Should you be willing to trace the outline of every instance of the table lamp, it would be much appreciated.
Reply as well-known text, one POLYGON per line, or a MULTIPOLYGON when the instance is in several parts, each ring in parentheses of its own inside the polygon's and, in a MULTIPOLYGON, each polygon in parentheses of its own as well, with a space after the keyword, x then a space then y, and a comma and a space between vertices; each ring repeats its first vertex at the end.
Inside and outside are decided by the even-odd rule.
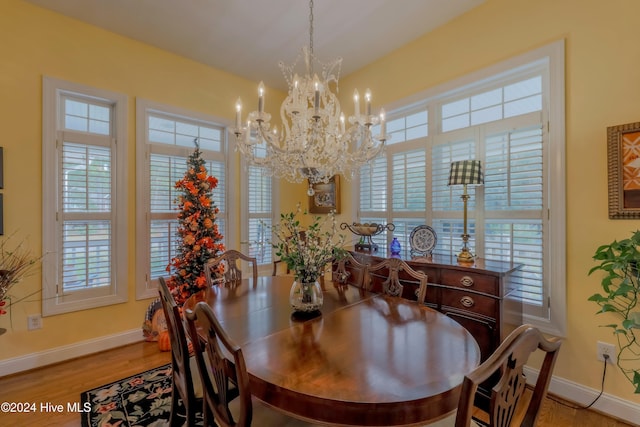
POLYGON ((467 194, 467 185, 480 185, 484 183, 484 179, 480 160, 464 160, 462 161, 456 161, 451 163, 451 168, 449 178, 448 185, 463 185, 463 193, 461 197, 463 201, 464 211, 464 227, 462 236, 463 244, 461 251, 457 256, 458 262, 464 264, 474 264, 474 257, 469 250, 468 245, 469 235, 467 231, 467 203, 470 196, 467 194))

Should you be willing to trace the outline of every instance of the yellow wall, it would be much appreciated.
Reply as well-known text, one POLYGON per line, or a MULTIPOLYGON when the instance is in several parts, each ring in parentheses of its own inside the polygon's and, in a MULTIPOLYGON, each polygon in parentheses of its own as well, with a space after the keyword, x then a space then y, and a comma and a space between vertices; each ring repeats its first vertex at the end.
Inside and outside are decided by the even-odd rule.
MULTIPOLYGON (((594 315, 597 307, 585 299, 599 289, 599 278, 587 276, 596 246, 628 235, 640 226, 640 221, 610 221, 607 216, 606 126, 640 121, 638 101, 640 93, 638 35, 636 21, 640 11, 639 0, 488 0, 485 4, 339 82, 342 96, 348 97, 355 87, 373 89, 375 105, 390 103, 559 39, 566 39, 567 177, 567 295, 568 329, 556 370, 558 376, 598 390, 602 365, 595 360, 596 340, 614 342, 609 331, 600 327, 608 318, 594 315)), ((5 159, 5 228, 30 236, 31 247, 41 248, 41 82, 43 74, 129 95, 129 175, 135 177, 135 96, 225 118, 231 123, 235 99, 239 96, 247 100, 255 98, 255 82, 251 82, 37 8, 17 0, 4 0, 0 12, 0 111, 5 159)), ((148 301, 136 301, 132 285, 128 304, 45 318, 43 330, 26 332, 26 314, 40 313, 40 301, 14 306, 12 331, 5 315, 0 320, 0 326, 11 330, 0 338, 0 361, 139 327, 148 301)), ((640 404, 640 396, 634 395, 630 386, 617 371, 609 369, 606 392, 640 404)), ((135 189, 133 179, 129 187, 130 252, 129 277, 134 284, 135 189)), ((282 184, 282 210, 292 210, 298 200, 305 202, 303 186, 282 184)), ((343 220, 351 221, 350 184, 343 179, 343 220)), ((22 283, 25 292, 40 289, 39 274, 22 283)))
MULTIPOLYGON (((42 76, 46 75, 89 86, 126 94, 128 98, 128 146, 129 174, 128 199, 129 243, 129 301, 123 304, 44 318, 42 330, 26 331, 27 315, 41 313, 41 302, 38 294, 12 307, 11 315, 0 316, 0 327, 8 330, 0 339, 0 361, 140 328, 149 300, 135 301, 135 288, 135 101, 137 97, 212 115, 232 123, 235 101, 239 95, 246 100, 257 98, 257 84, 149 46, 79 22, 17 0, 3 0, 0 9, 0 111, 3 126, 0 146, 4 147, 4 222, 6 235, 16 231, 15 243, 28 236, 29 246, 38 254, 41 250, 42 219, 42 76)), ((41 276, 39 272, 20 283, 12 293, 17 298, 40 290, 41 276)), ((285 95, 270 89, 269 97, 276 105, 285 95)), ((233 182, 239 182, 240 170, 233 182)), ((237 162, 237 153, 231 154, 237 162)))
MULTIPOLYGON (((567 334, 555 372, 559 376, 595 389, 600 389, 602 366, 595 358, 596 341, 616 342, 609 329, 598 327, 612 320, 604 315, 594 315, 598 307, 586 299, 599 290, 599 276, 588 277, 587 273, 593 265, 592 256, 599 245, 627 237, 640 227, 639 220, 608 220, 606 127, 640 121, 640 54, 637 18, 640 14, 640 0, 489 0, 476 9, 341 80, 341 94, 351 94, 354 87, 372 89, 376 105, 394 103, 403 98, 557 40, 566 39, 566 86, 567 270, 567 334)), ((617 370, 608 369, 605 391, 633 402, 640 402, 640 395, 634 394, 632 387, 617 370)), ((343 103, 346 110, 351 105, 346 99, 343 103)))

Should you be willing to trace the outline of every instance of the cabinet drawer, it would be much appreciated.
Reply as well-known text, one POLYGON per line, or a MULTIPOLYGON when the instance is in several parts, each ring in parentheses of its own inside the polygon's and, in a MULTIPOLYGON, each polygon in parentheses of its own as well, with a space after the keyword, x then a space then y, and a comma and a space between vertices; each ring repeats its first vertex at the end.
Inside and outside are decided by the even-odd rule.
POLYGON ((493 319, 499 319, 499 306, 500 300, 490 297, 480 295, 462 290, 447 289, 442 292, 442 300, 443 310, 446 310, 445 306, 486 316, 493 319))
POLYGON ((477 292, 481 292, 493 295, 500 295, 499 288, 499 281, 497 277, 478 274, 471 272, 465 272, 454 270, 443 270, 441 273, 441 284, 458 288, 468 289, 477 292))

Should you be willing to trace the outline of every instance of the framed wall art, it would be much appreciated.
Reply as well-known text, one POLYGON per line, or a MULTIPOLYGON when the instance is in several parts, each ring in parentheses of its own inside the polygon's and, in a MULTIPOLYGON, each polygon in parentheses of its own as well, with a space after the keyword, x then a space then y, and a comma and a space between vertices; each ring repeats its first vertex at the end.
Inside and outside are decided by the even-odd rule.
POLYGON ((608 127, 607 131, 608 173, 608 187, 609 219, 640 219, 640 122, 608 127))
POLYGON ((314 191, 313 195, 309 197, 309 213, 328 213, 333 210, 337 213, 340 213, 340 175, 334 175, 329 181, 328 183, 322 183, 310 184, 314 191))

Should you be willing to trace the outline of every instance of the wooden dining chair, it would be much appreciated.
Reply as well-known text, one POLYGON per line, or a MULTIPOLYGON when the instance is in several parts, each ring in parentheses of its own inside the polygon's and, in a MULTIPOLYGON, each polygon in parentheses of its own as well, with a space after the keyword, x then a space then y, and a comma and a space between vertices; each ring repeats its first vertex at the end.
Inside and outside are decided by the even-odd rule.
POLYGON ((388 258, 378 263, 366 266, 365 270, 364 287, 368 290, 373 290, 373 281, 370 274, 384 269, 388 269, 388 274, 386 279, 382 284, 382 292, 390 296, 403 297, 404 286, 401 282, 407 279, 400 279, 400 272, 403 271, 409 276, 419 281, 419 285, 415 293, 416 298, 419 303, 424 304, 426 297, 428 277, 424 272, 415 270, 400 258, 388 258))
POLYGON ((530 325, 522 325, 514 330, 485 362, 464 378, 457 413, 428 427, 465 427, 474 426, 509 427, 513 421, 520 420, 519 427, 533 427, 536 423, 541 405, 546 395, 561 344, 561 340, 557 338, 546 339, 538 329, 530 325), (471 417, 474 410, 474 398, 479 385, 497 372, 500 376, 499 380, 492 390, 489 408, 489 424, 471 417), (545 357, 525 412, 518 409, 526 403, 523 398, 526 382, 523 368, 532 353, 538 350, 545 352, 545 357))
POLYGON ((171 344, 172 386, 172 399, 170 419, 170 426, 182 426, 185 420, 178 415, 180 408, 180 399, 185 409, 187 426, 195 425, 195 413, 201 408, 203 394, 201 381, 197 369, 197 364, 194 358, 190 357, 185 328, 180 311, 164 279, 160 277, 158 287, 171 344))
POLYGON ((252 397, 248 375, 242 350, 228 335, 221 325, 210 307, 205 302, 199 302, 193 310, 186 310, 186 316, 191 336, 198 336, 202 338, 194 341, 194 349, 204 393, 203 406, 204 426, 233 427, 247 427, 252 425, 263 426, 304 427, 312 425, 287 416, 269 408, 252 397))
POLYGON ((248 262, 252 265, 253 283, 257 283, 258 271, 256 258, 250 257, 236 250, 227 250, 222 254, 205 262, 205 276, 209 286, 213 285, 215 277, 213 276, 213 272, 222 261, 226 262, 228 266, 227 270, 224 275, 225 282, 237 282, 242 280, 242 271, 238 266, 238 262, 243 260, 248 262))
POLYGON ((332 272, 332 280, 335 285, 352 285, 360 288, 364 288, 364 281, 366 273, 366 265, 359 262, 348 252, 346 252, 345 256, 338 260, 335 268, 332 272))

